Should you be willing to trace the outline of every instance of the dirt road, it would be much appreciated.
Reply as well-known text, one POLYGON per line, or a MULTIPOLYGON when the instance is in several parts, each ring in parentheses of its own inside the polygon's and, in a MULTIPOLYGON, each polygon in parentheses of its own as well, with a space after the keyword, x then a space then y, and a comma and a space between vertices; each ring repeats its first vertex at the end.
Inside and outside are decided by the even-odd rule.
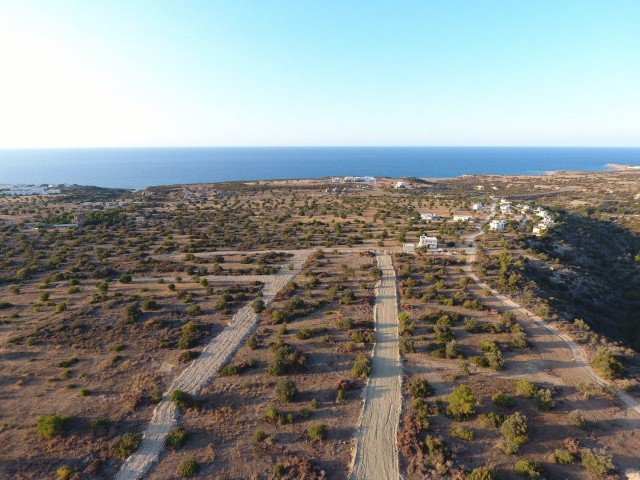
POLYGON ((364 405, 358 432, 351 477, 354 480, 397 480, 399 476, 398 454, 396 442, 398 426, 402 402, 401 395, 401 385, 402 377, 398 341, 398 319, 396 278, 390 254, 377 254, 378 266, 382 271, 382 277, 375 289, 376 297, 374 312, 376 331, 376 341, 373 351, 371 375, 365 391, 364 405))
MULTIPOLYGON (((207 345, 200 356, 191 363, 173 383, 155 410, 151 421, 143 435, 143 440, 139 449, 126 460, 116 478, 118 480, 132 480, 142 478, 157 460, 163 449, 168 432, 178 424, 178 411, 169 400, 169 393, 174 390, 181 390, 196 396, 210 379, 217 374, 220 367, 226 362, 256 325, 257 317, 250 305, 245 305, 233 318, 230 324, 215 338, 207 345)), ((284 268, 275 275, 264 277, 263 300, 267 306, 279 291, 298 273, 311 252, 307 250, 296 251, 288 263, 294 265, 291 270, 284 268)))

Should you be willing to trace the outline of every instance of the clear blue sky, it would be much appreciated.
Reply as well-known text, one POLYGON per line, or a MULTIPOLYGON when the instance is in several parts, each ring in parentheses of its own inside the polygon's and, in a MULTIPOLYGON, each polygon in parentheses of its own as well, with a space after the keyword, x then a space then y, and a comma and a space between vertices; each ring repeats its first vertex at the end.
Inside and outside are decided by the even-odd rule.
POLYGON ((640 0, 479 0, 363 1, 336 0, 176 1, 15 1, 0 3, 0 148, 28 147, 242 145, 573 145, 640 146, 640 0))

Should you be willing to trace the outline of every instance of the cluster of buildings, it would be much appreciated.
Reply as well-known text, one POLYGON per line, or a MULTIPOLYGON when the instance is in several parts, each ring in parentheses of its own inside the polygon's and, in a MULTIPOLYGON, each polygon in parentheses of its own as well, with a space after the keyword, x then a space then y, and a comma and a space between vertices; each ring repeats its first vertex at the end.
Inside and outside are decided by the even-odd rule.
POLYGON ((371 176, 347 176, 343 177, 332 177, 332 183, 376 183, 376 178, 371 176))
POLYGON ((16 185, 6 184, 0 184, 0 194, 11 196, 20 196, 43 195, 56 195, 61 193, 60 189, 56 188, 51 185, 32 185, 20 184, 16 185))
MULTIPOLYGON (((515 204, 501 197, 499 204, 499 209, 501 214, 516 214, 518 213, 524 216, 520 223, 523 228, 527 221, 526 216, 533 212, 534 215, 540 218, 540 220, 537 224, 533 226, 532 233, 536 235, 540 235, 545 230, 555 224, 551 216, 550 212, 541 207, 533 210, 531 206, 523 203, 515 204)), ((490 230, 503 231, 507 224, 507 220, 503 218, 501 219, 495 219, 490 222, 489 227, 490 230)))
POLYGON ((89 211, 101 210, 105 210, 112 209, 120 207, 127 207, 130 203, 122 201, 120 202, 84 202, 78 207, 82 210, 89 211))

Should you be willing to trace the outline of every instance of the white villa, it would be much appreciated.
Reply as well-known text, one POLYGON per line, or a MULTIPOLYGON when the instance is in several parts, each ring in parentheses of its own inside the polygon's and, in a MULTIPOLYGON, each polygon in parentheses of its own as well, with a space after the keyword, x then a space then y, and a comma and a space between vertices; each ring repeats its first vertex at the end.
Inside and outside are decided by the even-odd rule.
POLYGON ((420 235, 419 240, 418 247, 425 247, 428 249, 436 249, 438 244, 438 242, 437 237, 432 237, 424 235, 420 235))
POLYGON ((453 220, 455 221, 459 221, 468 222, 473 220, 473 216, 469 215, 453 215, 453 220))
POLYGON ((429 222, 432 221, 440 220, 442 218, 436 214, 432 213, 422 213, 420 214, 421 220, 429 222))
POLYGON ((495 219, 490 222, 489 227, 490 230, 503 231, 504 231, 505 228, 507 223, 508 222, 504 219, 497 220, 495 219))
POLYGON ((405 182, 399 181, 398 181, 395 186, 394 188, 397 189, 402 189, 406 188, 406 186, 405 182))
POLYGON ((474 203, 472 206, 472 210, 477 211, 483 210, 483 208, 484 208, 482 203, 474 203))

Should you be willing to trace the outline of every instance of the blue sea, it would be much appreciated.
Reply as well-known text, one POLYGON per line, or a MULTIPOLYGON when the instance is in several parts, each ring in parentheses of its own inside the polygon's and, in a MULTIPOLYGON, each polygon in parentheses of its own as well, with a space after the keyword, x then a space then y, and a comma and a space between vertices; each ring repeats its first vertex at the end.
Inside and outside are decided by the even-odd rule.
POLYGON ((97 149, 0 150, 0 184, 74 184, 106 187, 139 188, 157 185, 244 180, 309 178, 346 175, 386 177, 451 177, 467 174, 538 174, 553 170, 597 171, 606 169, 606 163, 640 165, 640 148, 591 148, 431 147, 262 147, 248 148, 155 148, 97 149))

